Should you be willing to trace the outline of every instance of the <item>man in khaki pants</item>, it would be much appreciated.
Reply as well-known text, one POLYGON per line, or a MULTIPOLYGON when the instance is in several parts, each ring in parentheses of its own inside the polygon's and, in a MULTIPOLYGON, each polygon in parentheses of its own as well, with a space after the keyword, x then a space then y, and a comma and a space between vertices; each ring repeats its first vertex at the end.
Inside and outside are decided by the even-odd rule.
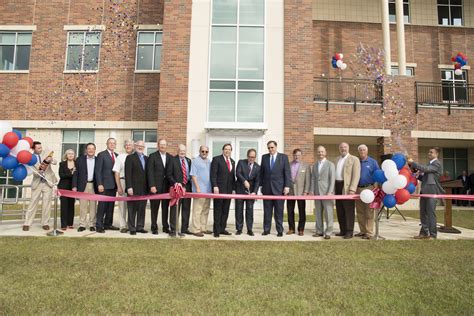
POLYGON ((23 227, 23 231, 28 231, 33 221, 36 214, 38 203, 42 197, 42 218, 41 222, 43 230, 50 230, 49 226, 51 202, 53 190, 53 185, 58 181, 50 165, 47 165, 46 169, 42 170, 39 169, 42 162, 45 158, 49 164, 56 164, 57 162, 51 157, 42 156, 42 144, 39 142, 34 142, 32 148, 34 152, 33 153, 37 158, 37 164, 33 167, 36 171, 33 175, 31 186, 31 200, 27 210, 23 227), (44 178, 40 177, 38 173, 43 174, 44 178))
MULTIPOLYGON (((76 171, 73 175, 72 186, 73 191, 83 192, 92 194, 97 193, 97 186, 94 175, 95 162, 96 156, 95 157, 96 146, 92 143, 88 143, 86 146, 86 154, 79 157, 76 161, 76 171)), ((90 231, 95 231, 96 215, 96 201, 80 199, 80 225, 77 232, 81 232, 85 230, 88 223, 90 231), (89 221, 87 221, 87 214, 89 211, 89 221)))
MULTIPOLYGON (((130 140, 125 140, 124 145, 125 152, 118 155, 116 159, 112 170, 114 171, 115 179, 117 186, 117 191, 119 196, 126 196, 125 185, 125 161, 128 155, 132 154, 134 149, 134 145, 133 141, 129 139, 130 140)), ((120 233, 127 233, 128 229, 127 216, 128 211, 127 208, 127 201, 119 201, 118 204, 120 212, 120 218, 119 216, 120 224, 120 233)))
MULTIPOLYGON (((361 194, 359 193, 366 189, 372 190, 374 188, 373 173, 380 168, 376 160, 368 156, 368 147, 364 144, 358 145, 358 150, 361 168, 361 173, 356 194, 361 194)), ((374 219, 375 213, 374 209, 370 208, 369 205, 360 200, 356 200, 357 218, 360 230, 360 233, 356 234, 355 236, 365 239, 372 239, 374 235, 374 219)))

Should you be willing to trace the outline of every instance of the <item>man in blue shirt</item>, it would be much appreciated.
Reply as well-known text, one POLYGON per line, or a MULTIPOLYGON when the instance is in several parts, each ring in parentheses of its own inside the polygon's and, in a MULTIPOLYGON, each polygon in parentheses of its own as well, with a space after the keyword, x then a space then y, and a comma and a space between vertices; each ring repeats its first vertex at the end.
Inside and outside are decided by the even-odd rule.
MULTIPOLYGON (((190 173, 192 180, 192 193, 211 193, 210 169, 211 163, 208 157, 209 149, 207 146, 201 145, 199 151, 199 156, 194 159, 192 165, 190 173)), ((203 237, 205 233, 209 234, 213 232, 206 230, 210 206, 210 198, 196 198, 193 200, 192 217, 192 222, 190 231, 196 236, 203 237)))
MULTIPOLYGON (((364 144, 360 144, 358 148, 359 157, 361 165, 361 174, 356 193, 358 194, 366 189, 372 190, 374 187, 373 173, 380 168, 376 160, 368 156, 368 147, 364 144)), ((360 200, 356 200, 357 220, 361 232, 355 235, 364 239, 372 239, 374 235, 374 222, 375 210, 365 203, 360 200)))

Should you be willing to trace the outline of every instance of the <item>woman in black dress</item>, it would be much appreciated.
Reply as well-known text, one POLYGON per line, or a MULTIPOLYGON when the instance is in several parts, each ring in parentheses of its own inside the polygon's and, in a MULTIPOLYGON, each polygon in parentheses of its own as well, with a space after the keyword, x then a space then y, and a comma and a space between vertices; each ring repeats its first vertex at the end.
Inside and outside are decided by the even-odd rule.
MULTIPOLYGON (((71 149, 67 149, 63 157, 63 161, 59 165, 59 174, 60 180, 58 185, 58 189, 72 190, 72 178, 75 171, 75 152, 71 149)), ((60 197, 61 211, 61 229, 65 230, 68 228, 72 229, 73 227, 74 216, 75 210, 74 211, 75 198, 60 197)))

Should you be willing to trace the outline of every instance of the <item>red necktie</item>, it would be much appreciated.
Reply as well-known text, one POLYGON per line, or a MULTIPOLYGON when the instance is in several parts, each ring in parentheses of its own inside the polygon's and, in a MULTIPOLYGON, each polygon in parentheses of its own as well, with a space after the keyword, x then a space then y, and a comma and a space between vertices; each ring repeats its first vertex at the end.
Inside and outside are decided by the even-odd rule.
POLYGON ((181 161, 181 166, 183 177, 183 184, 186 185, 188 178, 187 180, 187 175, 185 162, 183 158, 181 161))
POLYGON ((113 152, 111 154, 112 161, 115 163, 115 156, 113 152))
POLYGON ((228 169, 229 172, 231 172, 231 166, 230 162, 228 158, 226 158, 226 162, 228 169))

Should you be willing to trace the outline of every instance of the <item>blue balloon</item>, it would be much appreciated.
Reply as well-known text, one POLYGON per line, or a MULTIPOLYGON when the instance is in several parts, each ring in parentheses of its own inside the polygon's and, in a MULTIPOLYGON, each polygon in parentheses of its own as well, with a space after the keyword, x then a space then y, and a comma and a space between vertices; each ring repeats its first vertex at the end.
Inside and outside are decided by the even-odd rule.
POLYGON ((409 183, 407 187, 406 188, 409 193, 412 194, 415 192, 416 188, 416 187, 413 183, 409 183))
POLYGON ((463 60, 460 62, 461 66, 464 66, 468 63, 464 60, 463 60))
POLYGON ((335 60, 333 60, 332 63, 333 68, 337 68, 337 61, 335 60))
POLYGON ((456 60, 459 64, 460 63, 464 60, 463 59, 462 57, 458 55, 456 58, 456 60))
POLYGON ((6 145, 2 144, 0 144, 0 157, 7 157, 9 155, 10 151, 10 150, 6 145))
POLYGON ((374 182, 376 182, 380 184, 382 184, 387 181, 387 179, 384 174, 384 171, 380 169, 378 169, 374 172, 373 177, 374 182))
POLYGON ((23 181, 26 177, 28 173, 27 172, 26 167, 20 164, 20 165, 15 168, 12 173, 12 176, 15 181, 23 181))
POLYGON ((33 154, 31 159, 27 164, 30 166, 34 166, 38 161, 37 156, 33 154))
POLYGON ((22 139, 22 136, 21 132, 15 129, 11 130, 16 134, 17 134, 18 138, 20 139, 18 140, 22 139))
POLYGON ((396 199, 394 195, 390 194, 389 194, 385 196, 383 200, 383 203, 387 208, 391 208, 395 206, 396 204, 396 199))
POLYGON ((3 157, 2 164, 3 168, 8 170, 9 169, 15 169, 18 165, 19 164, 16 158, 12 156, 8 156, 4 158, 3 157))
POLYGON ((398 170, 400 170, 404 167, 406 163, 406 159, 403 154, 397 153, 393 155, 392 159, 396 164, 398 170))

